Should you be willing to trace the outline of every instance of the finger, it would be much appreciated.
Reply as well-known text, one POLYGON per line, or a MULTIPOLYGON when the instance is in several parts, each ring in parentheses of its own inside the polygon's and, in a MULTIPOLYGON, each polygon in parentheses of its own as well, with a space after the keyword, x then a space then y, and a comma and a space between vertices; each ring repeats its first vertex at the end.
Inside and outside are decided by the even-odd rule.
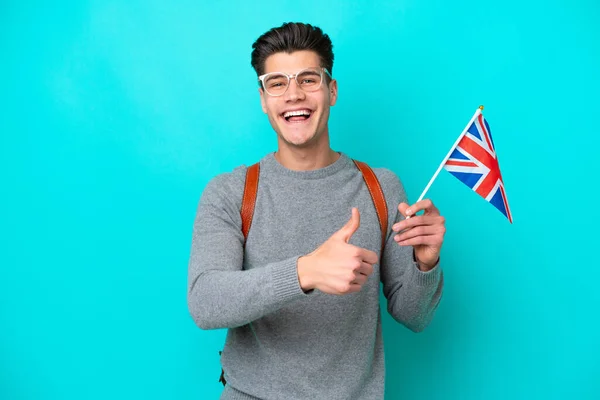
POLYGON ((414 215, 420 211, 425 211, 425 214, 435 214, 439 215, 439 211, 430 199, 425 199, 415 203, 409 207, 404 210, 404 214, 407 217, 414 215))
POLYGON ((360 260, 366 262, 370 264, 374 264, 378 263, 379 258, 375 252, 363 248, 359 248, 358 252, 358 256, 360 260))
POLYGON ((395 232, 400 232, 404 230, 410 229, 417 226, 424 225, 438 225, 443 226, 445 223, 445 218, 441 216, 437 215, 422 215, 420 216, 415 216, 409 219, 406 219, 397 223, 392 226, 392 230, 395 232))
POLYGON ((402 246, 414 246, 425 245, 433 247, 441 247, 443 240, 443 235, 439 234, 433 235, 422 235, 411 238, 406 240, 398 241, 397 243, 402 246))
POLYGON ((357 275, 353 281, 352 280, 351 284, 356 284, 361 286, 364 285, 367 280, 368 276, 361 274, 357 274, 357 275))
POLYGON ((402 216, 406 216, 406 211, 409 207, 409 205, 407 203, 403 202, 401 203, 400 203, 398 207, 398 211, 400 212, 402 216))
POLYGON ((350 293, 354 293, 358 292, 362 289, 362 285, 356 284, 352 284, 351 283, 350 288, 347 293, 350 294, 350 293))
POLYGON ((357 273, 367 277, 371 275, 372 274, 374 270, 373 265, 365 262, 364 263, 363 261, 361 266, 357 271, 357 273))
POLYGON ((352 236, 356 231, 360 225, 360 214, 357 208, 352 208, 352 214, 350 220, 338 231, 334 234, 346 242, 348 242, 352 236))
POLYGON ((346 294, 353 293, 359 291, 362 285, 353 281, 345 284, 340 284, 333 288, 336 293, 341 295, 346 294))
POLYGON ((418 226, 405 231, 399 234, 394 236, 394 240, 397 242, 401 242, 417 237, 421 236, 438 235, 445 235, 445 227, 441 226, 418 226))

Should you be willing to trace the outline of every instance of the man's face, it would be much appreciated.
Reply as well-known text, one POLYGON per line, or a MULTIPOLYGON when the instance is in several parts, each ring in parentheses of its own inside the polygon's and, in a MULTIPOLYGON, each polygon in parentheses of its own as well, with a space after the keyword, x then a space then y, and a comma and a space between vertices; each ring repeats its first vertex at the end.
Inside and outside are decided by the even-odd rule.
MULTIPOLYGON (((298 86, 295 79, 291 79, 287 90, 283 95, 275 97, 268 94, 261 88, 259 89, 263 111, 268 115, 271 125, 278 135, 280 145, 286 145, 294 147, 305 147, 316 144, 321 138, 326 138, 328 134, 328 122, 330 107, 334 105, 337 99, 337 83, 334 79, 328 85, 323 71, 323 81, 320 88, 315 91, 305 91, 298 86), (306 111, 304 116, 289 116, 291 111, 306 111)), ((280 72, 291 75, 307 68, 321 67, 318 54, 312 51, 297 51, 290 54, 286 53, 276 53, 267 58, 265 64, 265 73, 280 72)))

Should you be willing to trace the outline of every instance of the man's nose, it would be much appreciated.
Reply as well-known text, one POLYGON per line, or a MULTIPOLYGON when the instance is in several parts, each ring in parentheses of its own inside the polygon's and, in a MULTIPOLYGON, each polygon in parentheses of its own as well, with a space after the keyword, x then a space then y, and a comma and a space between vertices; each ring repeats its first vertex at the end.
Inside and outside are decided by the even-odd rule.
POLYGON ((290 79, 289 85, 287 90, 285 94, 286 100, 293 101, 295 101, 303 99, 305 94, 303 90, 300 88, 295 79, 290 79))

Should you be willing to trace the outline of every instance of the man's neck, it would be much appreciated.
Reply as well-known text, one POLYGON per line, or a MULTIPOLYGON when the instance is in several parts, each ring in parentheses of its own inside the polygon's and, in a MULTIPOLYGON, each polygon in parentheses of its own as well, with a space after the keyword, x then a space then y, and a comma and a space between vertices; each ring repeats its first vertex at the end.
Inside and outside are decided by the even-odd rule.
POLYGON ((296 148, 290 148, 286 146, 280 146, 278 150, 274 155, 276 160, 282 165, 290 170, 301 171, 315 170, 326 167, 336 161, 340 156, 340 154, 334 151, 328 146, 322 149, 312 148, 306 148, 302 149, 296 148))

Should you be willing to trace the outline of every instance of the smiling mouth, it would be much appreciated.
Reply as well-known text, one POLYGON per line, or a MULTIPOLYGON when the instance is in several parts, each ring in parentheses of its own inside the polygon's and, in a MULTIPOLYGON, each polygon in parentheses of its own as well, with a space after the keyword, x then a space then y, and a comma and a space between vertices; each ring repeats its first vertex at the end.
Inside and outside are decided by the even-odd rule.
POLYGON ((304 122, 308 120, 311 116, 312 115, 312 111, 305 109, 306 110, 289 111, 282 114, 282 117, 288 122, 293 123, 304 122))

